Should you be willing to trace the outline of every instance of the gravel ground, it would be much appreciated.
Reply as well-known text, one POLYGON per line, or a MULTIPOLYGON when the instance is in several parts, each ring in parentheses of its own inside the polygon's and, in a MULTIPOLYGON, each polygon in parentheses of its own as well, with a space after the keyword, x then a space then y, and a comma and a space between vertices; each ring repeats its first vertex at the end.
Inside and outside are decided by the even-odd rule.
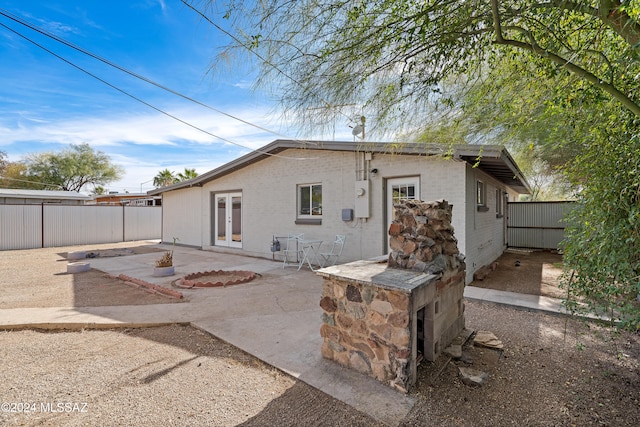
POLYGON ((146 242, 124 242, 126 243, 80 246, 69 248, 55 248, 9 251, 1 251, 0 256, 0 270, 3 274, 0 278, 0 309, 38 307, 75 307, 157 304, 181 302, 178 300, 147 292, 140 288, 135 288, 94 269, 78 274, 67 274, 67 250, 85 250, 97 256, 125 256, 139 253, 164 252, 150 245, 146 242))
POLYGON ((588 425, 629 426, 640 426, 640 335, 628 333, 616 334, 600 325, 584 323, 564 317, 524 311, 488 303, 466 302, 466 328, 491 331, 504 343, 503 352, 470 346, 466 351, 473 360, 472 367, 489 373, 489 379, 486 385, 476 388, 463 385, 458 376, 457 366, 468 366, 461 362, 449 362, 439 376, 433 377, 445 361, 441 359, 438 364, 421 366, 417 388, 413 392, 421 398, 403 426, 429 425, 500 426, 524 425, 533 426, 584 426, 588 425))
MULTIPOLYGON (((176 325, 163 327, 121 330, 47 331, 0 331, 0 404, 0 425, 32 425, 61 426, 92 425, 291 426, 379 426, 367 415, 263 363, 236 348, 192 327, 176 325)), ((458 367, 469 364, 441 357, 436 363, 423 362, 418 371, 418 383, 411 391, 418 402, 401 426, 581 426, 585 425, 640 426, 640 334, 627 333, 615 334, 600 325, 479 302, 466 302, 466 326, 471 330, 489 330, 505 343, 503 352, 467 346, 464 355, 472 367, 489 373, 488 383, 481 387, 465 386, 458 377, 458 367)), ((57 305, 92 304, 100 286, 80 288, 64 272, 64 257, 53 250, 3 252, 0 257, 0 269, 5 273, 0 281, 0 307, 57 305), (25 262, 38 262, 38 268, 24 268, 25 262), (22 271, 18 280, 10 272, 22 271)), ((102 303, 117 303, 121 298, 140 301, 150 297, 171 301, 122 284, 102 294, 102 303)))
POLYGON ((346 425, 363 426, 376 425, 375 421, 345 404, 263 363, 236 348, 192 327, 175 325, 166 327, 120 330, 87 330, 80 332, 0 331, 0 357, 2 364, 0 375, 0 397, 2 402, 16 402, 13 407, 4 405, 0 414, 0 425, 93 426, 179 426, 346 425))
MULTIPOLYGON (((35 404, 35 411, 28 413, 0 412, 0 425, 78 426, 82 425, 303 426, 377 426, 375 420, 339 401, 263 363, 234 347, 191 327, 177 325, 157 328, 71 332, 14 331, 0 333, 0 396, 2 401, 35 404), (66 403, 81 405, 74 410, 53 413, 46 407, 66 403)), ((467 305, 467 326, 476 330, 491 330, 504 342, 504 352, 470 347, 465 352, 474 360, 471 366, 489 373, 489 382, 481 387, 468 387, 458 379, 457 366, 467 365, 442 358, 435 364, 424 363, 420 366, 418 384, 411 392, 419 401, 401 426, 503 426, 520 425, 543 426, 582 426, 587 425, 640 426, 640 379, 639 374, 640 336, 624 333, 614 338, 603 328, 552 316, 470 301, 467 305)))

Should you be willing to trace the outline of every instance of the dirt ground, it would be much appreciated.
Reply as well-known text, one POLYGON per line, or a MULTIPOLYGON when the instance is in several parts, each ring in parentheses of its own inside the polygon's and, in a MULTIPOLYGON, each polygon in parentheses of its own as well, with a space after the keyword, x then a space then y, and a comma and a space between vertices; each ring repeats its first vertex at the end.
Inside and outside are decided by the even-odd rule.
MULTIPOLYGON (((0 401, 16 404, 0 408, 0 425, 40 425, 55 426, 104 425, 335 426, 377 426, 375 420, 339 401, 263 363, 236 348, 190 326, 173 325, 164 327, 120 330, 86 330, 78 332, 12 331, 0 332, 0 401), (25 403, 34 404, 35 411, 24 412, 25 403)), ((614 334, 601 325, 480 302, 466 302, 466 327, 472 330, 490 330, 505 344, 502 352, 467 345, 463 362, 442 357, 434 363, 423 362, 418 369, 418 382, 410 393, 417 398, 417 405, 402 422, 401 426, 578 426, 589 425, 640 426, 640 335, 628 333, 614 334), (482 388, 463 385, 458 375, 458 366, 469 366, 488 373, 488 381, 482 388)), ((0 297, 0 308, 44 304, 41 291, 52 284, 38 279, 38 272, 28 272, 33 283, 26 286, 7 285, 7 274, 0 281, 1 295, 8 291, 12 298, 0 297)), ((30 258, 11 257, 14 252, 0 253, 0 267, 3 272, 26 260, 52 263, 58 270, 65 264, 59 254, 45 255, 43 250, 18 252, 30 258)), ((171 304, 172 300, 112 282, 109 301, 122 301, 115 294, 130 295, 124 299, 142 301, 153 296, 171 304)), ((536 258, 521 256, 516 278, 509 283, 520 283, 533 274, 523 274, 525 263, 536 258)), ((498 277, 510 262, 502 260, 499 267, 487 279, 498 277)), ((539 278, 546 277, 544 265, 533 268, 539 278)), ((58 302, 77 303, 74 299, 52 295, 58 302)), ((63 282, 58 289, 64 294, 73 283, 63 282)), ((95 301, 96 296, 85 295, 86 301, 95 301)), ((98 292, 95 286, 84 292, 98 292)), ((537 288, 528 281, 528 290, 537 288)))
MULTIPOLYGON (((2 274, 0 281, 0 309, 38 307, 79 307, 175 303, 179 300, 147 292, 141 288, 135 288, 98 270, 93 269, 79 274, 70 274, 66 273, 67 263, 67 251, 53 248, 0 252, 0 270, 2 274)), ((101 257, 122 256, 163 251, 144 242, 127 242, 125 243, 74 247, 73 250, 85 250, 90 257, 101 257)))
POLYGON ((559 288, 559 280, 562 273, 562 256, 556 252, 544 251, 520 251, 514 252, 506 251, 497 261, 498 267, 482 280, 475 280, 470 286, 534 295, 544 296, 562 299, 567 292, 559 288))

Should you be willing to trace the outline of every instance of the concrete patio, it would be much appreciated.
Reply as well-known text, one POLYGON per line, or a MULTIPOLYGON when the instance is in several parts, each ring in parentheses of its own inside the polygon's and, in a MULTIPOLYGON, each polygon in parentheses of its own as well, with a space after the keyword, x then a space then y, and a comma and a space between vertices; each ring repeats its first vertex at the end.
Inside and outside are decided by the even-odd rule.
POLYGON ((313 272, 304 268, 299 271, 293 267, 282 268, 281 262, 204 251, 176 246, 174 256, 175 276, 153 277, 153 267, 159 253, 89 259, 91 267, 114 275, 123 274, 167 287, 172 287, 172 282, 188 273, 216 270, 246 270, 258 273, 259 277, 248 283, 222 288, 179 289, 185 296, 185 303, 130 306, 30 308, 0 310, 0 325, 6 328, 17 327, 123 327, 185 322, 210 333, 340 400, 388 425, 397 425, 413 407, 415 399, 395 391, 371 378, 343 368, 322 358, 320 351, 322 340, 320 332, 322 310, 319 305, 321 294, 322 279, 313 272))
MULTIPOLYGON (((320 332, 322 310, 319 305, 323 280, 309 269, 283 268, 281 262, 201 250, 179 246, 174 248, 174 264, 177 274, 167 277, 153 277, 153 266, 159 252, 135 255, 89 259, 91 267, 116 276, 122 274, 173 289, 172 282, 189 273, 217 270, 247 270, 260 274, 252 282, 221 288, 178 289, 186 296, 184 303, 128 306, 30 308, 0 309, 0 326, 6 329, 31 327, 46 328, 103 328, 153 325, 173 323, 188 323, 232 344, 237 347, 311 385, 388 425, 397 425, 409 412, 415 404, 415 398, 400 393, 369 377, 341 367, 335 363, 323 359, 320 350, 322 343, 320 332)), ((465 298, 516 306, 530 310, 562 312, 559 300, 476 288, 467 286, 465 290, 465 298)), ((170 251, 171 246, 153 245, 170 251)))

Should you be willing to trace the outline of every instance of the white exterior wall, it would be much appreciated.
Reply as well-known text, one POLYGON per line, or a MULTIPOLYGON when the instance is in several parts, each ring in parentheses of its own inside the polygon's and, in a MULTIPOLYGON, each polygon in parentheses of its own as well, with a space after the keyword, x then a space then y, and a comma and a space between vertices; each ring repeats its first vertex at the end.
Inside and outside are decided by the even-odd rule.
POLYGON ((174 237, 179 239, 177 243, 187 245, 199 247, 203 247, 201 212, 202 214, 201 199, 201 193, 202 191, 200 187, 196 187, 163 193, 162 208, 162 241, 172 243, 174 237))
MULTIPOLYGON (((467 195, 469 202, 467 206, 466 227, 467 231, 466 238, 467 273, 467 284, 473 280, 473 273, 480 268, 493 262, 502 254, 506 247, 505 243, 506 221, 506 207, 503 202, 503 216, 498 219, 496 209, 496 188, 500 189, 502 193, 507 192, 506 186, 480 170, 467 165, 467 195), (478 211, 476 203, 476 183, 477 179, 485 183, 487 211, 478 211)), ((508 193, 510 198, 512 193, 508 193)))
MULTIPOLYGON (((495 197, 496 186, 506 192, 505 186, 465 162, 434 157, 382 154, 374 153, 365 169, 378 169, 377 176, 370 178, 370 218, 343 222, 341 216, 342 209, 355 209, 355 180, 361 176, 356 172, 356 157, 364 154, 360 153, 305 149, 289 149, 267 158, 197 187, 166 192, 163 196, 163 241, 170 242, 172 237, 179 237, 179 243, 201 247, 205 249, 269 258, 274 256, 270 251, 272 236, 284 237, 289 233, 305 233, 306 237, 322 239, 324 251, 328 249, 336 234, 345 234, 347 238, 341 262, 370 258, 387 253, 387 225, 386 184, 388 179, 420 176, 420 199, 427 201, 446 199, 453 207, 452 222, 460 251, 465 255, 467 264, 467 283, 471 281, 475 270, 495 260, 504 251, 504 218, 496 218, 495 197), (242 249, 212 246, 212 194, 242 192, 242 249), (295 225, 297 208, 297 185, 322 183, 323 195, 322 225, 295 225), (478 178, 486 183, 488 212, 477 212, 475 200, 476 182, 478 178)), ((276 253, 274 259, 280 259, 280 254, 276 253)), ((364 164, 362 157, 359 164, 364 164)))
MULTIPOLYGON (((465 162, 444 159, 435 157, 388 155, 375 155, 371 166, 379 170, 378 177, 373 179, 374 186, 379 186, 380 177, 387 179, 414 176, 418 175, 420 179, 420 199, 424 201, 434 201, 443 199, 453 206, 452 224, 458 241, 458 247, 461 253, 466 254, 466 243, 464 237, 466 225, 464 215, 467 202, 465 198, 465 162)), ((379 194, 376 202, 385 209, 385 192, 380 190, 375 193, 379 194)), ((381 226, 384 238, 388 231, 385 218, 381 226)))
MULTIPOLYGON (((201 197, 204 248, 211 248, 212 222, 210 211, 212 193, 242 192, 242 232, 243 236, 242 249, 245 254, 271 258, 270 245, 273 236, 285 236, 289 233, 305 233, 307 237, 322 239, 328 249, 328 243, 334 239, 336 234, 347 234, 347 242, 343 253, 344 259, 359 259, 379 254, 371 252, 367 246, 359 243, 362 225, 371 230, 370 224, 360 224, 353 228, 349 228, 356 223, 344 223, 341 219, 341 209, 346 208, 353 208, 354 202, 355 160, 354 153, 292 149, 279 153, 277 157, 270 157, 208 183, 203 186, 201 197), (323 208, 322 225, 295 225, 297 209, 297 185, 302 184, 312 184, 319 183, 323 186, 322 204, 323 208), (309 160, 296 160, 292 158, 304 158, 309 160)), ((228 249, 235 253, 239 249, 228 249)))
POLYGON ((179 237, 180 243, 211 249, 271 258, 270 245, 273 235, 283 237, 290 233, 304 233, 308 237, 322 239, 324 250, 328 249, 336 234, 344 234, 348 236, 341 262, 370 258, 386 253, 387 214, 386 205, 386 180, 399 177, 420 176, 420 198, 424 200, 445 199, 454 205, 453 224, 459 239, 460 250, 464 251, 465 244, 464 233, 464 185, 465 163, 432 157, 374 154, 366 169, 378 168, 379 173, 371 179, 370 196, 370 218, 345 222, 341 218, 342 209, 355 209, 356 156, 362 153, 301 149, 289 149, 274 157, 267 158, 205 184, 202 188, 183 189, 164 193, 163 204, 163 241, 170 241, 172 236, 179 237), (211 207, 212 193, 242 192, 242 249, 212 246, 212 224, 211 207), (321 225, 295 225, 297 208, 297 185, 321 183, 323 187, 323 213, 321 225), (199 209, 200 217, 191 216, 199 209), (308 160, 293 160, 293 158, 303 158, 308 160))

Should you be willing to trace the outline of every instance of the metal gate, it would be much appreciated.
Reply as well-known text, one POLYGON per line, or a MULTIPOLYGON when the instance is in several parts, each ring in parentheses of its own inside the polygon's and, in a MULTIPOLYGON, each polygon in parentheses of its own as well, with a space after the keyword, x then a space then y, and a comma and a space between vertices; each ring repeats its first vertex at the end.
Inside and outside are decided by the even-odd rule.
POLYGON ((507 243, 509 247, 544 249, 558 249, 559 243, 563 240, 565 224, 564 219, 567 213, 575 207, 576 203, 568 201, 560 202, 508 202, 507 243))

